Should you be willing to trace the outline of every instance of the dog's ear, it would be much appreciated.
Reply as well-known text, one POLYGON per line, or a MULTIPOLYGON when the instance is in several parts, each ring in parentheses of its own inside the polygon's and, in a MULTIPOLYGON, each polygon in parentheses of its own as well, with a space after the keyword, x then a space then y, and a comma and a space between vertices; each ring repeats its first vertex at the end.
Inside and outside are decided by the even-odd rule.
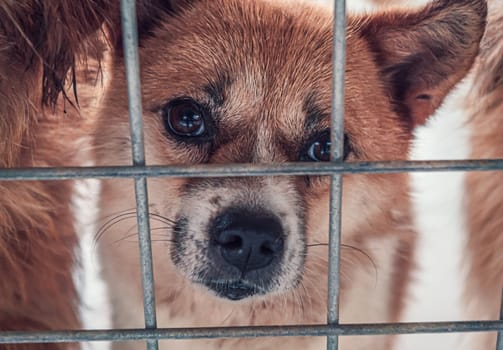
POLYGON ((360 33, 367 40, 376 60, 397 112, 406 119, 411 127, 422 124, 439 106, 450 89, 467 74, 474 61, 479 49, 479 44, 484 32, 487 13, 487 5, 485 0, 437 0, 416 13, 390 12, 372 17, 364 24, 360 33))
MULTIPOLYGON (((23 1, 0 1, 0 54, 1 62, 14 62, 21 71, 37 70, 40 66, 43 72, 42 89, 42 104, 47 105, 55 105, 58 97, 64 91, 69 72, 75 65, 76 57, 92 55, 99 59, 105 43, 103 35, 100 31, 105 23, 109 37, 107 41, 113 45, 120 45, 120 0, 25 0, 23 1)), ((136 0, 139 30, 140 35, 147 33, 166 13, 175 14, 196 0, 136 0)), ((0 76, 4 67, 0 67, 0 76)))
POLYGON ((58 95, 63 91, 68 71, 74 65, 76 56, 85 50, 90 51, 96 42, 92 37, 99 29, 109 14, 111 7, 111 0, 53 0, 49 1, 41 0, 27 0, 25 1, 1 1, 0 6, 0 53, 5 59, 9 59, 20 71, 27 71, 36 70, 41 66, 43 74, 43 95, 42 99, 44 104, 55 104, 58 95))

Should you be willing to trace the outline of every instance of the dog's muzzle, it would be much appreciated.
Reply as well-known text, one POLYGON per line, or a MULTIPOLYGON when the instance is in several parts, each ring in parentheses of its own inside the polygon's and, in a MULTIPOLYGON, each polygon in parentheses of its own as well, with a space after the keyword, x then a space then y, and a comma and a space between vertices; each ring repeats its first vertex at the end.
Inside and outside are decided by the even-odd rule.
POLYGON ((257 294, 265 294, 279 268, 279 264, 283 255, 284 247, 284 232, 280 220, 272 213, 233 208, 216 217, 210 226, 210 238, 209 255, 215 268, 206 279, 206 285, 220 296, 233 300, 239 300, 257 294))

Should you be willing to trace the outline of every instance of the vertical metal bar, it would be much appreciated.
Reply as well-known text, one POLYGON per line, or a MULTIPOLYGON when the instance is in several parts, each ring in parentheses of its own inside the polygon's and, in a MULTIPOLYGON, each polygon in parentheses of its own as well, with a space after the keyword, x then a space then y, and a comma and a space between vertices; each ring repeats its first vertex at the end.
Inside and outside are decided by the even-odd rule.
MULTIPOLYGON (((346 7, 345 0, 335 0, 334 6, 333 43, 333 97, 331 119, 331 160, 334 162, 342 162, 344 157, 344 93, 345 71, 346 49, 346 7)), ((332 175, 331 180, 330 213, 329 238, 328 306, 328 310, 327 321, 329 325, 337 325, 339 321, 340 265, 341 229, 342 185, 342 175, 332 175)), ((338 350, 338 336, 329 336, 327 339, 327 350, 338 350)))
MULTIPOLYGON (((135 0, 121 0, 121 15, 123 35, 123 41, 128 91, 130 125, 133 163, 134 166, 145 166, 145 159, 142 114, 141 89, 138 46, 138 38, 135 0)), ((157 327, 156 317, 154 283, 151 241, 150 232, 148 202, 147 181, 146 177, 135 177, 135 190, 137 209, 137 216, 142 277, 142 281, 144 296, 144 303, 145 325, 147 329, 153 329, 157 327)), ((147 345, 147 350, 158 350, 158 340, 148 340, 147 345)))
MULTIPOLYGON (((497 343, 496 350, 503 350, 503 331, 499 331, 498 334, 497 339, 497 343)), ((503 322, 503 288, 502 291, 502 295, 500 309, 500 320, 502 320, 503 322)))

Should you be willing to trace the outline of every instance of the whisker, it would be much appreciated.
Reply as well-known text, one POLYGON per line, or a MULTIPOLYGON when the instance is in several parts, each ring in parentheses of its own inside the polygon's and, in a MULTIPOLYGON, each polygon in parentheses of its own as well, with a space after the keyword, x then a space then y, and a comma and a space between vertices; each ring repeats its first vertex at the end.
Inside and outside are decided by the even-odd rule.
POLYGON ((134 215, 136 214, 136 210, 131 210, 127 211, 121 212, 112 216, 108 216, 106 217, 111 217, 103 223, 101 227, 105 226, 116 219, 120 217, 126 216, 129 215, 134 215))
POLYGON ((153 239, 150 241, 154 243, 159 242, 165 242, 176 243, 176 240, 170 239, 153 239))
MULTIPOLYGON (((114 217, 108 220, 100 227, 95 236, 94 240, 95 242, 99 241, 104 234, 108 230, 115 225, 125 220, 136 218, 136 210, 133 211, 125 212, 114 217)), ((149 218, 165 224, 171 225, 175 224, 175 221, 158 214, 154 213, 149 213, 149 218)), ((128 233, 131 229, 127 231, 128 233)), ((131 227, 134 228, 135 226, 131 227)))
MULTIPOLYGON (((132 233, 130 233, 112 242, 112 244, 115 244, 132 237, 138 236, 138 231, 132 233)), ((166 229, 166 227, 160 227, 158 228, 154 228, 150 230, 152 231, 163 229, 166 229)), ((151 237, 156 236, 164 237, 164 234, 152 234, 151 237)), ((129 230, 127 231, 130 231, 136 227, 136 225, 129 230)), ((152 239, 151 242, 157 241, 152 239)), ((158 241, 160 241, 160 240, 156 240, 158 241)))
MULTIPOLYGON (((351 245, 345 244, 341 244, 341 248, 346 248, 351 249, 361 254, 367 258, 367 259, 371 264, 374 270, 375 276, 375 282, 377 285, 378 275, 378 270, 377 266, 371 256, 362 249, 351 245)), ((316 244, 306 245, 308 247, 312 247, 323 246, 328 247, 328 243, 314 243, 316 244)), ((308 254, 304 255, 308 257, 308 254)))
POLYGON ((153 231, 166 230, 172 228, 169 226, 162 226, 164 227, 159 227, 151 228, 152 233, 153 231))
MULTIPOLYGON (((108 223, 112 221, 116 218, 120 217, 124 215, 135 214, 137 213, 137 209, 138 208, 135 207, 127 209, 120 211, 119 211, 103 216, 99 218, 99 222, 107 218, 110 218, 101 226, 105 226, 108 223)), ((174 223, 174 220, 172 220, 161 215, 156 213, 150 212, 149 215, 161 219, 167 223, 174 223)), ((155 205, 153 204, 149 204, 149 207, 153 207, 155 205)))
POLYGON ((136 213, 124 213, 126 214, 121 214, 109 220, 100 227, 97 232, 94 238, 95 243, 96 242, 100 240, 105 232, 109 230, 110 228, 116 224, 125 220, 132 219, 136 218, 136 213))
POLYGON ((357 247, 350 245, 342 244, 341 247, 346 248, 352 249, 357 252, 358 252, 367 258, 372 265, 375 272, 376 277, 376 281, 377 279, 378 271, 377 266, 371 256, 363 250, 357 247))
MULTIPOLYGON (((137 235, 138 234, 137 232, 128 236, 122 237, 112 242, 111 244, 117 244, 137 235)), ((176 240, 168 239, 151 239, 152 244, 153 243, 166 242, 172 243, 176 243, 176 240)), ((136 239, 135 241, 130 240, 132 241, 125 241, 128 243, 137 243, 136 239)))
POLYGON ((313 244, 305 245, 308 247, 324 246, 328 246, 328 243, 317 243, 313 244))
POLYGON ((223 325, 225 325, 228 320, 230 319, 234 312, 234 309, 231 309, 231 310, 226 317, 224 317, 223 321, 220 323, 223 325))
MULTIPOLYGON (((121 214, 130 213, 136 213, 137 208, 136 206, 134 207, 129 208, 122 210, 116 211, 112 213, 105 215, 100 216, 97 221, 101 221, 111 217, 114 217, 121 214)), ((148 205, 150 209, 155 207, 157 205, 154 203, 149 203, 148 205)))
POLYGON ((175 224, 176 222, 177 221, 168 218, 156 213, 149 213, 149 214, 151 218, 155 218, 159 221, 163 222, 167 224, 175 224))
POLYGON ((128 213, 132 213, 136 212, 136 207, 131 207, 133 208, 123 209, 125 210, 116 211, 112 213, 105 215, 100 216, 98 219, 98 221, 102 221, 109 218, 114 217, 121 214, 128 213))

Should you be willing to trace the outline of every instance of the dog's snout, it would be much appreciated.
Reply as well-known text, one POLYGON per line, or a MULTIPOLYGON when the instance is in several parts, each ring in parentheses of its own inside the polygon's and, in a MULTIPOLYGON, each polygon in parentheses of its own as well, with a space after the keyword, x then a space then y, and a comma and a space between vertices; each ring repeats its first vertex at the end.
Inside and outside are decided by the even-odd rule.
POLYGON ((237 268, 243 273, 263 268, 271 264, 274 259, 282 254, 284 245, 283 234, 283 230, 281 224, 277 218, 271 215, 255 214, 245 211, 225 213, 215 220, 215 226, 213 231, 215 247, 225 262, 237 268))

